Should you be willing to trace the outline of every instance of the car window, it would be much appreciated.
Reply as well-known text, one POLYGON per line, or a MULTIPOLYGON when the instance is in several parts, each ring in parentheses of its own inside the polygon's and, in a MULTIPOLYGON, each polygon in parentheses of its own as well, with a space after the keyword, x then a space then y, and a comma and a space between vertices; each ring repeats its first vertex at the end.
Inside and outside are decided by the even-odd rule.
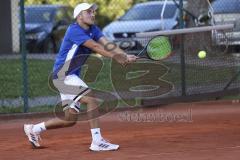
POLYGON ((52 21, 53 15, 53 11, 50 10, 45 8, 40 8, 34 7, 36 8, 26 8, 25 11, 25 19, 26 23, 46 23, 52 21))
MULTIPOLYGON (((127 12, 120 20, 125 20, 123 21, 132 20, 143 20, 156 19, 160 19, 161 17, 161 13, 163 6, 162 4, 157 4, 159 5, 153 4, 155 5, 142 5, 134 7, 127 12)), ((171 5, 168 4, 165 9, 164 16, 163 18, 173 18, 175 14, 177 9, 176 6, 171 4, 171 5)))
POLYGON ((240 0, 217 0, 215 1, 214 1, 212 6, 214 11, 214 13, 240 13, 240 0))

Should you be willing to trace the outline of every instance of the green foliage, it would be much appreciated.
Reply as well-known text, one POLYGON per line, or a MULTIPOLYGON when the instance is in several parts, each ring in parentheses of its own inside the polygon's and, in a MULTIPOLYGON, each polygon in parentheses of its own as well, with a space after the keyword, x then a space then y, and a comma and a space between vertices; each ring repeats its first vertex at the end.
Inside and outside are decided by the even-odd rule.
MULTIPOLYGON (((10 107, 0 106, 0 114, 4 114, 15 113, 23 113, 24 109, 23 106, 15 107, 10 107)), ((29 108, 28 112, 48 112, 48 113, 53 111, 54 110, 54 106, 39 106, 35 107, 29 108)))
POLYGON ((96 3, 99 7, 97 11, 96 22, 100 27, 103 27, 112 21, 118 18, 124 14, 126 10, 130 8, 131 6, 137 2, 141 1, 145 1, 143 0, 135 0, 137 1, 129 0, 87 0, 89 1, 81 0, 26 0, 25 3, 26 5, 33 4, 61 4, 68 5, 72 7, 73 7, 80 3, 85 2, 92 3, 96 3))
POLYGON ((134 4, 145 2, 149 1, 151 0, 134 0, 133 3, 134 4))
MULTIPOLYGON (((18 59, 14 60, 16 59, 12 60, 0 60, 0 84, 5 84, 0 87, 0 99, 9 98, 16 98, 21 97, 23 88, 22 83, 22 73, 21 60, 18 59)), ((55 92, 54 92, 49 88, 48 83, 48 77, 52 70, 53 62, 54 61, 48 60, 28 60, 28 65, 29 95, 30 97, 34 97, 51 95, 55 95, 55 92)))
MULTIPOLYGON (((53 62, 52 60, 34 60, 28 59, 28 77, 29 83, 28 87, 29 91, 29 96, 30 98, 42 96, 54 96, 58 94, 51 89, 48 84, 48 75, 52 72, 53 62)), ((18 59, 14 60, 0 60, 0 84, 4 84, 0 88, 0 99, 10 98, 17 98, 21 97, 22 93, 22 73, 21 60, 18 59)), ((103 59, 104 64, 103 68, 100 72, 96 82, 88 84, 89 86, 100 90, 100 89, 105 90, 112 91, 112 85, 109 83, 110 79, 110 59, 103 59)), ((86 63, 91 63, 95 65, 94 61, 91 61, 91 59, 95 59, 90 57, 86 63)))

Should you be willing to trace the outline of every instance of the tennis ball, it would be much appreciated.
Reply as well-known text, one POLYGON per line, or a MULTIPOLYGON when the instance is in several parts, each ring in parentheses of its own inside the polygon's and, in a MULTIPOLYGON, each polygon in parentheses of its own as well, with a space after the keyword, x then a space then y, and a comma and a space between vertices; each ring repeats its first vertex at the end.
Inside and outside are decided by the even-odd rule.
POLYGON ((198 56, 201 60, 202 59, 206 57, 206 51, 200 51, 198 52, 198 56))

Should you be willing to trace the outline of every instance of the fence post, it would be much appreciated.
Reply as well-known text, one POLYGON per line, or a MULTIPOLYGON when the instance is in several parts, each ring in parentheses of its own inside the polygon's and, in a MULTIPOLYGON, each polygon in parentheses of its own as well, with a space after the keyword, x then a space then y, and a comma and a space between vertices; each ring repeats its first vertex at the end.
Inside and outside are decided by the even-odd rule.
MULTIPOLYGON (((180 52, 181 56, 180 54, 181 60, 181 75, 182 91, 182 96, 185 96, 186 94, 186 86, 185 73, 186 75, 185 70, 185 60, 184 45, 184 35, 182 34, 180 35, 181 41, 180 50, 181 54, 180 52)), ((183 0, 181 0, 179 1, 180 11, 179 26, 180 28, 184 28, 183 12, 183 0)))
POLYGON ((21 30, 21 47, 22 63, 22 75, 23 89, 23 93, 24 109, 25 114, 28 110, 28 79, 28 70, 27 63, 26 52, 25 31, 25 21, 24 4, 24 0, 20 0, 20 14, 21 30))

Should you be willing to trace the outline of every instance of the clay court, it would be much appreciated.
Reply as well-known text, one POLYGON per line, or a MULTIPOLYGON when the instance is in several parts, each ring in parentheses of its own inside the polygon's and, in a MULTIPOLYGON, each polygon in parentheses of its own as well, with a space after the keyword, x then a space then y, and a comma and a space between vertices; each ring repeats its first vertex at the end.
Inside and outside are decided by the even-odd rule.
POLYGON ((33 160, 53 159, 60 160, 123 160, 127 159, 150 160, 204 160, 210 159, 225 160, 238 160, 240 156, 240 104, 229 101, 219 101, 217 102, 209 102, 177 104, 167 105, 159 107, 153 107, 127 110, 123 111, 118 111, 101 117, 101 122, 102 132, 105 137, 115 143, 120 144, 120 150, 116 151, 95 153, 88 150, 91 138, 88 123, 86 122, 80 122, 74 127, 49 131, 42 134, 42 141, 43 148, 36 150, 32 149, 25 136, 22 128, 24 123, 37 122, 41 121, 45 119, 18 119, 7 121, 3 119, 0 123, 0 159, 5 160, 14 160, 18 159, 33 160))

